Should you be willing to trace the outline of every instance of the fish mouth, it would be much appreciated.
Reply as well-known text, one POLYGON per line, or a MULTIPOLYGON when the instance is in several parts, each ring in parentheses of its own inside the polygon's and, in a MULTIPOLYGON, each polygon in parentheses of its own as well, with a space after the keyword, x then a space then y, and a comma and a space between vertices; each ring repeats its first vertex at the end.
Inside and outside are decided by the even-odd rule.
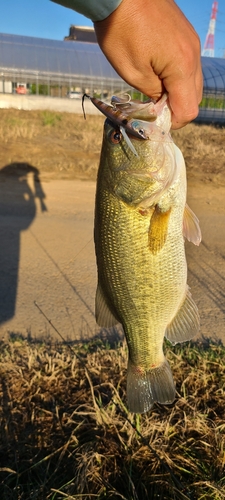
POLYGON ((127 134, 127 132, 136 137, 145 140, 149 138, 145 134, 145 130, 138 126, 136 126, 137 123, 142 123, 142 120, 135 120, 135 125, 134 127, 133 124, 132 112, 131 114, 125 109, 119 107, 115 104, 108 104, 98 99, 99 98, 92 97, 85 93, 82 98, 82 105, 84 117, 86 119, 86 115, 84 109, 84 101, 85 97, 89 98, 93 104, 97 107, 98 110, 108 118, 117 126, 127 134))
MULTIPOLYGON (((167 99, 167 94, 164 94, 160 100, 156 103, 148 102, 142 104, 133 102, 130 98, 124 101, 114 95, 110 104, 108 104, 95 97, 91 97, 89 94, 84 94, 82 100, 82 105, 85 118, 84 101, 85 97, 89 98, 98 110, 105 115, 108 123, 117 131, 122 135, 127 145, 134 155, 137 157, 139 156, 132 139, 136 139, 136 145, 146 140, 154 143, 161 142, 172 142, 169 133, 169 129, 167 130, 162 129, 161 121, 161 113, 163 112, 167 99)), ((143 155, 143 150, 141 152, 143 155)))

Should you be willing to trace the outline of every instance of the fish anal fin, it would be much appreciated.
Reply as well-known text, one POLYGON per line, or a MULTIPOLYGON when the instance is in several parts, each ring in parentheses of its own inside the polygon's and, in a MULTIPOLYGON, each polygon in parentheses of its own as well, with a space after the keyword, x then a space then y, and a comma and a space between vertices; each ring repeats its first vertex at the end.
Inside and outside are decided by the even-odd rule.
POLYGON ((167 327, 165 335, 168 340, 174 345, 177 343, 181 343, 192 339, 199 331, 200 323, 198 309, 193 299, 188 287, 187 286, 187 291, 186 296, 180 308, 170 324, 167 327))
POLYGON ((163 247, 166 241, 168 230, 169 219, 171 211, 171 207, 167 212, 163 212, 159 209, 157 205, 156 206, 152 216, 150 222, 148 237, 148 243, 150 251, 154 254, 158 253, 163 247))
POLYGON ((164 361, 158 366, 146 371, 135 366, 129 360, 128 364, 127 385, 127 398, 129 411, 136 413, 144 413, 150 410, 155 402, 158 402, 162 404, 171 404, 175 398, 175 388, 170 367, 166 359, 164 357, 164 361))
POLYGON ((119 322, 115 317, 110 310, 108 305, 106 301, 101 287, 99 283, 96 290, 95 307, 95 315, 97 324, 102 327, 109 328, 118 324, 119 322))
POLYGON ((183 234, 186 239, 196 245, 199 246, 199 245, 201 241, 201 231, 198 218, 197 217, 187 204, 185 206, 183 220, 183 234))

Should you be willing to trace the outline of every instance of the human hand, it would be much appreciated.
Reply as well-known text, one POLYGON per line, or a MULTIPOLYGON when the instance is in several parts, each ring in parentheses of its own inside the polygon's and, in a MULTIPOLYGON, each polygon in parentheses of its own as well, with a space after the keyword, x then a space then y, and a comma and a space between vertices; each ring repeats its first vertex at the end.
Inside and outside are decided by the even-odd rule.
POLYGON ((105 19, 94 23, 98 42, 103 52, 118 74, 130 85, 153 99, 158 99, 166 89, 172 114, 172 128, 177 129, 182 127, 196 117, 198 113, 198 106, 202 98, 202 75, 200 55, 200 45, 199 38, 193 27, 173 0, 123 0, 118 8, 109 16, 105 19))

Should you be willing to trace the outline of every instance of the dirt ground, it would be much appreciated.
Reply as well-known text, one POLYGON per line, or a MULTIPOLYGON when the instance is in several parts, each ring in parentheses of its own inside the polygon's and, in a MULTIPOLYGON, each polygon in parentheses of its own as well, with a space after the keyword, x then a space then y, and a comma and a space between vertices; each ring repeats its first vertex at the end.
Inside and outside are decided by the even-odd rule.
MULTIPOLYGON (((26 137, 25 131, 25 138, 18 135, 13 143, 2 138, 0 181, 0 278, 2 285, 0 289, 0 338, 27 336, 39 339, 50 338, 60 340, 59 336, 35 304, 36 303, 65 339, 84 341, 99 335, 109 335, 109 333, 99 329, 96 325, 94 315, 94 300, 96 284, 96 269, 93 240, 93 227, 95 184, 93 170, 88 165, 93 165, 93 157, 97 160, 101 137, 92 149, 92 158, 90 152, 86 151, 86 156, 90 164, 86 161, 84 168, 80 167, 81 175, 76 175, 68 168, 64 175, 59 175, 60 168, 44 169, 40 153, 36 164, 31 156, 31 141, 34 140, 36 153, 41 146, 37 136, 26 137), (25 143, 29 145, 26 151, 25 143), (89 181, 87 174, 89 168, 89 181)), ((189 273, 188 282, 200 311, 201 323, 201 336, 225 342, 225 231, 224 227, 225 215, 225 184, 223 180, 224 164, 209 161, 210 149, 207 155, 207 171, 203 177, 202 170, 189 168, 188 173, 188 203, 200 219, 203 238, 200 248, 186 242, 187 257, 189 273)), ((67 136, 63 144, 63 136, 57 144, 57 128, 54 129, 55 138, 53 143, 48 129, 43 138, 46 155, 52 160, 59 149, 62 156, 58 165, 63 165, 63 158, 66 154, 67 136)), ((77 158, 81 144, 78 137, 79 148, 70 145, 70 166, 73 158, 77 158)), ((221 151, 223 131, 216 131, 222 140, 213 147, 221 151)), ((191 155, 190 137, 186 131, 186 137, 191 155)), ((110 335, 116 336, 122 333, 114 330, 110 335)), ((220 158, 225 156, 222 150, 220 158)), ((81 153, 85 156, 85 150, 81 153)))

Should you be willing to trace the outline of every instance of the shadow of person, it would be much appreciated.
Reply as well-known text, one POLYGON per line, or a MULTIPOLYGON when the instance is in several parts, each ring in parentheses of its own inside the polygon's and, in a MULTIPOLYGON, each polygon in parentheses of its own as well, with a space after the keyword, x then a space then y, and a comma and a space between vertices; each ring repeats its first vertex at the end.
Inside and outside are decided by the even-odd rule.
POLYGON ((25 163, 13 163, 3 167, 0 171, 0 325, 13 317, 15 312, 18 278, 18 271, 20 255, 20 232, 28 229, 35 217, 37 208, 36 203, 37 198, 40 203, 40 208, 42 212, 47 210, 44 200, 45 196, 39 177, 39 172, 37 168, 25 163))

